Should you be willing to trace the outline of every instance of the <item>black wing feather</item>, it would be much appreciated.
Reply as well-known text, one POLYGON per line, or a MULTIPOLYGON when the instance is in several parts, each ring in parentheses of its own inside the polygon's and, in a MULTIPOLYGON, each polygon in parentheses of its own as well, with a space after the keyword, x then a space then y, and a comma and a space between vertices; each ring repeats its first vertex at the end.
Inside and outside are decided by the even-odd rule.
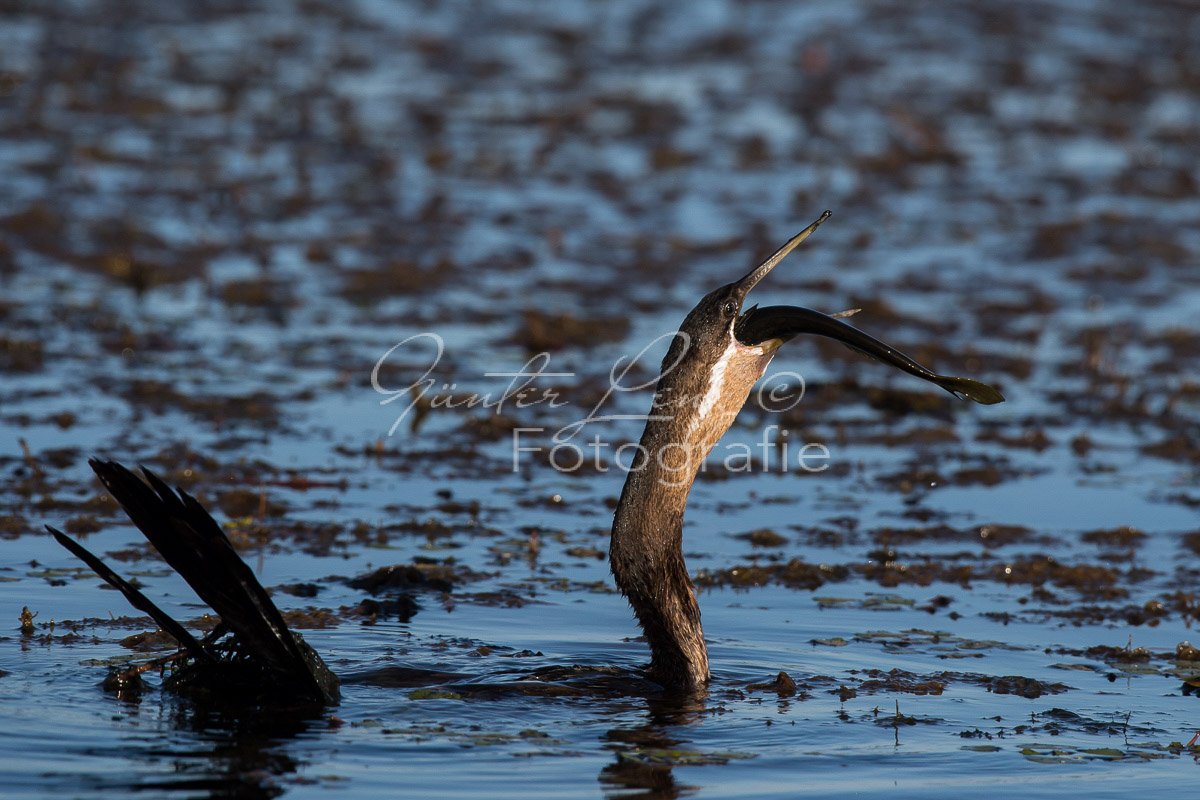
POLYGON ((89 463, 106 488, 162 556, 235 633, 242 645, 274 673, 301 684, 325 699, 336 699, 338 680, 314 651, 293 634, 264 588, 233 547, 218 524, 194 498, 180 489, 177 493, 143 465, 145 482, 117 462, 90 458, 89 463))

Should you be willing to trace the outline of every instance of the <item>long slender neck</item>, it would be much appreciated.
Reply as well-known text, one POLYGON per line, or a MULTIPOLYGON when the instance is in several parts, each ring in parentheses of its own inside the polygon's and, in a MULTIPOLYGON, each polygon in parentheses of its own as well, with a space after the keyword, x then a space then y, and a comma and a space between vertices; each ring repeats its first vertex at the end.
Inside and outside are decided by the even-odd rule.
POLYGON ((657 424, 651 421, 642 436, 641 447, 627 477, 614 519, 610 547, 610 563, 617 585, 629 601, 648 641, 652 656, 648 676, 665 687, 677 689, 702 686, 709 681, 709 666, 698 605, 682 553, 682 526, 684 511, 694 475, 707 451, 689 454, 680 447, 681 435, 674 424, 657 424))

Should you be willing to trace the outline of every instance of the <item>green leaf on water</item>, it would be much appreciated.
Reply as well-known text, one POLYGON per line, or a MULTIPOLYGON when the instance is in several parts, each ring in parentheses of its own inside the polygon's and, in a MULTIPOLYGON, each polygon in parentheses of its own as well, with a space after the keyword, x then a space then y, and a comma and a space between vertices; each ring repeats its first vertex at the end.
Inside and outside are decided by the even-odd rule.
POLYGON ((620 758, 651 766, 690 766, 723 765, 732 760, 741 760, 755 758, 756 754, 725 751, 719 751, 706 753, 702 752, 667 748, 647 748, 634 751, 620 753, 620 758))
POLYGON ((874 639, 905 639, 904 634, 881 630, 862 632, 856 633, 855 638, 871 640, 874 639))
POLYGON ((1118 663, 1112 665, 1115 669, 1125 674, 1142 675, 1149 675, 1158 674, 1158 670, 1155 667, 1144 664, 1136 663, 1118 663))
POLYGON ((915 600, 897 595, 869 595, 861 600, 860 607, 867 610, 898 610, 915 605, 915 600))
POLYGON ((408 699, 417 700, 446 699, 461 700, 462 696, 455 692, 447 690, 427 689, 418 689, 407 693, 408 699))
POLYGON ((1124 751, 1113 748, 1092 748, 1079 751, 1084 754, 1094 756, 1106 758, 1123 758, 1125 755, 1124 751))
POLYGON ((857 603, 857 598, 843 598, 823 596, 819 597, 814 597, 813 601, 817 603, 821 608, 828 608, 853 605, 857 603))

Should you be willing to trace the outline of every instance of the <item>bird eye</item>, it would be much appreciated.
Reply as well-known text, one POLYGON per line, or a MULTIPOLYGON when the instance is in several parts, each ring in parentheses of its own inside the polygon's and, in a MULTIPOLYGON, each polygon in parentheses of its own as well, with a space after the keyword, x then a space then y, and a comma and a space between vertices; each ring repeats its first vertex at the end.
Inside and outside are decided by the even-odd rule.
POLYGON ((722 313, 727 316, 733 316, 737 311, 737 303, 733 300, 727 300, 722 307, 722 313))

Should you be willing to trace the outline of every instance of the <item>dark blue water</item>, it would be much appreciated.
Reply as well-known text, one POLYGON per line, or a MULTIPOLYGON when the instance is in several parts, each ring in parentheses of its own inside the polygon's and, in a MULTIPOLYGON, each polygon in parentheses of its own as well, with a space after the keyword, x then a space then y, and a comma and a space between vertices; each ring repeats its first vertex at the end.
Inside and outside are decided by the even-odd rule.
MULTIPOLYGON (((53 8, 20 4, 0 9, 0 611, 10 625, 0 638, 0 773, 8 796, 395 796, 835 797, 871 793, 956 797, 978 785, 992 795, 1119 797, 1186 786, 1195 776, 1196 698, 1182 692, 1200 665, 1173 657, 1196 623, 1200 310, 1196 14, 1174 3, 753 4, 616 2, 597 4, 264 3, 178 7, 84 2, 53 8), (709 694, 681 703, 648 696, 477 696, 466 690, 569 664, 637 669, 649 656, 607 570, 607 533, 623 477, 613 454, 641 431, 636 419, 596 419, 573 442, 598 437, 600 459, 573 471, 549 459, 550 433, 586 418, 644 414, 649 394, 611 390, 609 372, 675 326, 704 292, 735 278, 828 207, 835 215, 754 293, 754 301, 860 311, 853 323, 942 371, 996 383, 1009 399, 1002 406, 970 406, 830 343, 793 342, 781 350, 766 380, 805 386, 801 402, 782 413, 748 405, 691 493, 684 547, 699 588, 714 677, 709 694), (315 583, 315 598, 274 591, 284 610, 316 609, 302 633, 342 676, 398 665, 462 674, 435 694, 349 682, 339 706, 308 717, 218 712, 158 691, 122 700, 98 688, 111 660, 147 658, 121 642, 152 627, 41 531, 74 522, 80 538, 180 620, 206 612, 107 503, 84 462, 95 453, 153 467, 212 507, 266 587, 315 583), (367 624, 344 577, 421 557, 470 573, 449 592, 416 592, 417 615, 367 624), (549 353, 532 385, 562 401, 430 410, 372 388, 403 390, 435 363, 432 337, 389 348, 424 333, 443 342, 424 400, 502 395, 535 354, 549 353), (787 585, 791 560, 830 567, 820 587, 787 585), (806 443, 826 447, 828 470, 805 471, 796 458, 806 443), (798 683, 793 697, 756 687, 783 670, 798 683), (760 460, 743 472, 720 463, 739 446, 760 460), (782 539, 757 547, 743 536, 765 527, 782 539), (24 606, 37 614, 30 635, 17 627, 24 606)), ((623 385, 651 380, 660 346, 623 385)))

